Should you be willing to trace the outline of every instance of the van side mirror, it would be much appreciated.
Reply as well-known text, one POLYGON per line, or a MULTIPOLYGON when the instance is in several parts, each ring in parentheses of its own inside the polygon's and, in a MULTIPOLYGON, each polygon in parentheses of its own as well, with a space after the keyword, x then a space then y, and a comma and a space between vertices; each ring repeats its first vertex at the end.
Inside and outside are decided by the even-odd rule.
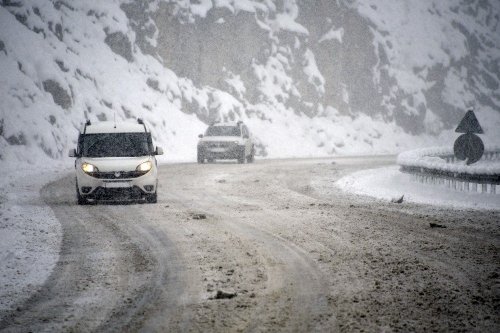
POLYGON ((75 149, 71 149, 69 152, 68 156, 71 157, 77 157, 77 154, 75 149))
POLYGON ((157 146, 155 151, 155 155, 163 155, 163 150, 162 148, 157 146))
POLYGON ((203 138, 203 134, 199 134, 198 137, 199 138, 203 138))

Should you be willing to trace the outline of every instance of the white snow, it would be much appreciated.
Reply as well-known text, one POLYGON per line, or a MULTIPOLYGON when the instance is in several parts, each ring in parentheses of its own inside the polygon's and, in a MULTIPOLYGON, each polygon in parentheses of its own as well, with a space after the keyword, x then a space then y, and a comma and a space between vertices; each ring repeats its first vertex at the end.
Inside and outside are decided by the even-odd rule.
MULTIPOLYGON (((398 155, 397 163, 402 166, 419 167, 436 170, 465 174, 478 175, 476 174, 495 175, 500 174, 500 159, 486 160, 484 158, 474 164, 466 165, 466 161, 462 161, 458 160, 452 163, 448 163, 442 156, 454 156, 453 149, 450 147, 431 147, 404 152, 398 155)), ((486 148, 485 152, 500 152, 500 148, 486 148)))
POLYGON ((40 166, 20 166, 16 169, 2 170, 3 176, 0 180, 0 311, 13 309, 16 304, 26 299, 42 285, 49 276, 58 260, 62 236, 61 226, 51 210, 43 201, 40 196, 40 189, 47 183, 60 177, 60 175, 69 172, 70 168, 66 165, 59 165, 60 172, 54 172, 54 163, 44 169, 43 158, 40 166))
POLYGON ((321 43, 325 41, 333 40, 337 40, 340 43, 342 43, 344 34, 344 30, 342 27, 337 29, 332 28, 319 39, 318 42, 321 43))
POLYGON ((230 74, 230 77, 226 78, 225 81, 227 83, 233 88, 233 93, 234 93, 239 97, 241 97, 246 91, 246 89, 244 83, 241 79, 239 75, 230 74))
POLYGON ((485 209, 500 210, 500 194, 493 194, 466 192, 457 191, 442 185, 426 184, 413 181, 411 175, 400 172, 398 166, 390 166, 381 168, 359 171, 344 177, 333 184, 343 190, 354 194, 373 197, 381 200, 388 201, 399 198, 404 194, 404 202, 423 204, 461 209, 485 209))
POLYGON ((205 17, 209 10, 213 7, 212 0, 198 0, 197 2, 193 3, 190 7, 193 14, 201 17, 205 17))
POLYGON ((303 72, 308 76, 308 82, 315 86, 320 96, 325 93, 325 80, 323 76, 317 66, 314 54, 310 49, 307 49, 304 54, 304 67, 303 72))
POLYGON ((309 32, 306 27, 295 21, 299 15, 299 8, 295 0, 287 0, 282 2, 283 11, 276 14, 275 20, 270 20, 270 25, 275 32, 283 31, 287 31, 296 33, 300 35, 308 36, 309 32))

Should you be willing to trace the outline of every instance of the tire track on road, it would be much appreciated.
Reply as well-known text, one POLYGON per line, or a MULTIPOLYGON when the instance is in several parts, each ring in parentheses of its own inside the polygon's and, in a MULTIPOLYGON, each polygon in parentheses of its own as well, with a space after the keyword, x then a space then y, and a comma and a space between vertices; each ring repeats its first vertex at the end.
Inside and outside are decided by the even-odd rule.
POLYGON ((265 266, 266 279, 264 292, 258 295, 258 305, 244 330, 250 332, 277 328, 293 331, 321 331, 335 329, 335 317, 328 305, 326 296, 328 292, 328 286, 322 272, 307 252, 288 240, 261 228, 256 227, 255 223, 247 223, 249 219, 259 220, 261 224, 275 224, 277 219, 289 218, 289 216, 277 215, 261 205, 253 206, 250 197, 246 205, 230 196, 221 195, 219 189, 211 187, 208 183, 213 180, 214 175, 207 174, 205 169, 201 178, 191 177, 189 184, 172 182, 168 184, 170 191, 167 200, 187 210, 207 214, 210 223, 221 232, 228 232, 247 244, 254 247, 259 254, 265 266), (238 207, 243 207, 247 216, 241 219, 238 207))
MULTIPOLYGON (((170 328, 175 331, 182 331, 192 323, 188 312, 182 311, 186 298, 184 294, 195 288, 195 284, 188 286, 191 280, 183 270, 185 264, 175 242, 166 231, 150 221, 157 221, 158 205, 101 205, 79 206, 74 202, 74 177, 67 177, 47 185, 42 189, 41 194, 46 203, 50 205, 62 225, 63 237, 60 257, 55 269, 40 290, 0 322, 0 330, 7 332, 48 331, 83 331, 87 332, 136 331, 144 327, 153 329, 170 328), (161 320, 153 320, 155 313, 161 320)), ((189 294, 199 295, 197 290, 189 294)), ((190 277, 196 275, 190 270, 190 277)))

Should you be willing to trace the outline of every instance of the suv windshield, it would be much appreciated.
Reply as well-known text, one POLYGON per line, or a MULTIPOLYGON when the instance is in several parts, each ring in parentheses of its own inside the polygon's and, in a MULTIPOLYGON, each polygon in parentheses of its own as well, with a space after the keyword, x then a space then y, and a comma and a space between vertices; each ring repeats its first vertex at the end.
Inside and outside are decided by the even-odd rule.
POLYGON ((206 136, 240 136, 241 134, 239 127, 235 126, 209 126, 206 132, 206 136))
POLYGON ((130 157, 143 156, 152 154, 152 142, 150 133, 103 133, 101 134, 90 134, 82 135, 79 145, 81 155, 85 157, 130 157))

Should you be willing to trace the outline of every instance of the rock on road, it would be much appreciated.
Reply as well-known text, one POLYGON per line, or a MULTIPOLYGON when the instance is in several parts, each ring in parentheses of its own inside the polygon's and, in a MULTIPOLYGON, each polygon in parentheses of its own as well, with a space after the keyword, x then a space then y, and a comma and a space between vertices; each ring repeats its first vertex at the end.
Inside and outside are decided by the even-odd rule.
POLYGON ((359 157, 328 159, 291 160, 269 160, 243 165, 228 163, 199 165, 195 164, 161 165, 158 204, 105 204, 77 206, 74 197, 74 175, 69 175, 44 187, 41 195, 57 216, 63 228, 63 240, 58 264, 43 287, 14 311, 0 317, 0 330, 7 332, 104 331, 219 332, 270 332, 445 331, 500 332, 500 227, 500 212, 456 210, 404 203, 399 204, 349 195, 332 188, 333 182, 351 171, 393 164, 395 157, 359 157), (430 223, 438 224, 447 228, 431 228, 430 223))

